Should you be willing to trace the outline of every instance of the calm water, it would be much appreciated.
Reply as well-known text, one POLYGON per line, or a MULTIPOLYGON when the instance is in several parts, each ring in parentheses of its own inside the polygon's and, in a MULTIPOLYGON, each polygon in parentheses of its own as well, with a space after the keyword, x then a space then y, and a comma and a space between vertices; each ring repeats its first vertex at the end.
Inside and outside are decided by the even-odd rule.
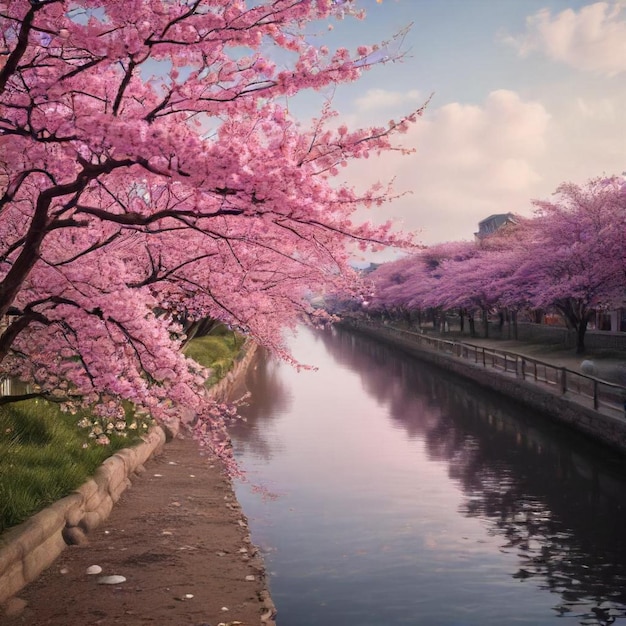
POLYGON ((278 626, 511 625, 626 624, 626 462, 514 404, 360 336, 336 329, 323 332, 302 331, 292 344, 296 359, 319 367, 317 371, 297 371, 288 365, 260 357, 245 382, 254 396, 243 412, 249 421, 232 429, 236 453, 252 482, 275 494, 275 498, 241 483, 236 491, 250 522, 254 542, 264 550, 273 599, 278 609, 278 626))

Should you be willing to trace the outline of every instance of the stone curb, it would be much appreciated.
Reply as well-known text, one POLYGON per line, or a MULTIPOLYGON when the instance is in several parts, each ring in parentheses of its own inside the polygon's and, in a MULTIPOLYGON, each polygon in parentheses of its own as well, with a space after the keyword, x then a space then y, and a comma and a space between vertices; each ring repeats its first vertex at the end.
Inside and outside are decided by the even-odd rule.
POLYGON ((8 530, 0 536, 0 604, 4 603, 26 585, 34 580, 53 563, 67 545, 77 544, 86 542, 86 534, 95 528, 107 518, 122 493, 130 484, 130 476, 141 471, 144 462, 161 449, 166 440, 165 431, 159 426, 153 426, 145 436, 142 442, 133 447, 121 450, 104 461, 91 478, 72 493, 39 512, 20 525, 8 530))
MULTIPOLYGON (((107 459, 98 467, 93 476, 71 494, 50 505, 21 524, 6 531, 0 536, 0 605, 4 604, 51 565, 68 545, 86 543, 88 534, 107 519, 120 496, 131 484, 130 477, 141 472, 146 461, 161 450, 167 441, 178 435, 178 428, 153 426, 143 438, 142 442, 132 447, 120 450, 107 459)), ((242 350, 243 355, 228 374, 208 391, 210 396, 219 401, 225 400, 236 381, 249 365, 256 351, 256 344, 247 341, 242 350)), ((274 626, 276 610, 267 588, 262 591, 260 599, 264 608, 260 623, 264 626, 274 626)), ((263 571, 263 583, 266 588, 265 575, 263 571)))

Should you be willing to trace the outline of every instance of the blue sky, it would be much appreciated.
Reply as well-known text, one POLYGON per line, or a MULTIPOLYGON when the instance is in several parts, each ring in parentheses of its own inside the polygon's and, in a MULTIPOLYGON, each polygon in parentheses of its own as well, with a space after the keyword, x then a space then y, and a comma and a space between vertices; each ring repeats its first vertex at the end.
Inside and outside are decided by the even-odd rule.
MULTIPOLYGON (((552 0, 382 0, 360 0, 359 5, 367 10, 366 20, 332 21, 332 31, 320 26, 319 42, 334 47, 341 44, 349 48, 386 40, 410 23, 414 24, 404 40, 402 59, 367 70, 357 83, 338 87, 332 99, 343 120, 353 127, 380 123, 414 109, 433 92, 433 98, 423 118, 400 142, 417 150, 408 158, 393 154, 364 162, 348 169, 349 180, 358 186, 373 180, 394 178, 397 192, 411 192, 390 204, 374 221, 391 218, 407 230, 420 230, 419 239, 426 244, 472 238, 478 221, 493 213, 511 211, 531 215, 531 198, 548 198, 563 181, 580 182, 604 174, 620 174, 626 170, 626 0, 599 2, 552 0)), ((293 114, 305 117, 319 108, 320 96, 309 93, 290 106, 293 114)))

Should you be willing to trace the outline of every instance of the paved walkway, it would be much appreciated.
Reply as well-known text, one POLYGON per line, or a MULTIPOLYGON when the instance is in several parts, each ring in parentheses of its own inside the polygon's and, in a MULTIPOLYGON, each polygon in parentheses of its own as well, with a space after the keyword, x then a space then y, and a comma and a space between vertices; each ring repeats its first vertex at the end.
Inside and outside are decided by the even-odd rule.
POLYGON ((612 353, 608 356, 600 351, 595 352, 591 351, 583 355, 577 355, 573 349, 566 349, 558 345, 542 344, 535 344, 514 340, 460 336, 449 333, 440 334, 430 333, 430 335, 494 349, 511 352, 546 362, 557 367, 564 367, 572 371, 582 373, 581 365, 585 360, 593 362, 596 370, 594 376, 607 381, 626 386, 626 353, 620 354, 612 353))

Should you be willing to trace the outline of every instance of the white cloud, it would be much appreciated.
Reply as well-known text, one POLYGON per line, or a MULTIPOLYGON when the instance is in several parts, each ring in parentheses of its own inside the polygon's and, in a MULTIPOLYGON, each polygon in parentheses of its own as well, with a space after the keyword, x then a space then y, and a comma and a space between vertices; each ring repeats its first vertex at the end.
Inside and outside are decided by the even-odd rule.
POLYGON ((361 97, 356 100, 356 104, 357 110, 361 113, 382 109, 393 109, 399 106, 405 109, 413 106, 417 103, 421 103, 424 99, 417 90, 412 90, 408 92, 389 91, 381 89, 370 89, 361 97))
POLYGON ((545 109, 537 102, 524 102, 514 91, 498 90, 489 94, 482 105, 448 104, 434 110, 429 108, 424 117, 400 140, 403 145, 416 147, 416 152, 409 157, 391 153, 374 160, 357 164, 351 170, 351 180, 363 181, 396 179, 395 187, 400 191, 411 190, 411 194, 394 201, 391 212, 409 230, 422 229, 421 238, 428 243, 439 241, 471 238, 479 220, 492 213, 516 210, 521 200, 527 204, 531 188, 542 176, 535 168, 534 160, 545 151, 545 137, 550 117, 545 109))
POLYGON ((516 48, 521 56, 526 56, 533 52, 539 52, 551 59, 581 70, 590 71, 610 76, 616 75, 626 71, 626 23, 625 6, 622 1, 612 2, 599 2, 585 6, 578 13, 571 9, 567 9, 553 16, 548 9, 543 9, 526 19, 526 32, 519 36, 509 36, 505 40, 516 48))
POLYGON ((416 148, 415 153, 408 156, 392 153, 353 164, 348 170, 349 180, 361 188, 376 180, 385 182, 394 179, 397 192, 412 192, 395 200, 380 213, 381 219, 394 219, 405 230, 420 230, 420 239, 427 244, 450 240, 471 239, 479 221, 492 213, 512 211, 530 215, 532 198, 548 198, 562 181, 583 182, 589 178, 604 174, 618 174, 626 169, 626 158, 623 148, 626 142, 626 118, 615 113, 626 109, 626 86, 614 85, 614 89, 595 95, 585 90, 585 85, 563 85, 543 97, 542 102, 525 99, 515 92, 507 90, 492 91, 481 104, 450 103, 438 108, 430 106, 422 119, 398 140, 403 146, 416 148))

